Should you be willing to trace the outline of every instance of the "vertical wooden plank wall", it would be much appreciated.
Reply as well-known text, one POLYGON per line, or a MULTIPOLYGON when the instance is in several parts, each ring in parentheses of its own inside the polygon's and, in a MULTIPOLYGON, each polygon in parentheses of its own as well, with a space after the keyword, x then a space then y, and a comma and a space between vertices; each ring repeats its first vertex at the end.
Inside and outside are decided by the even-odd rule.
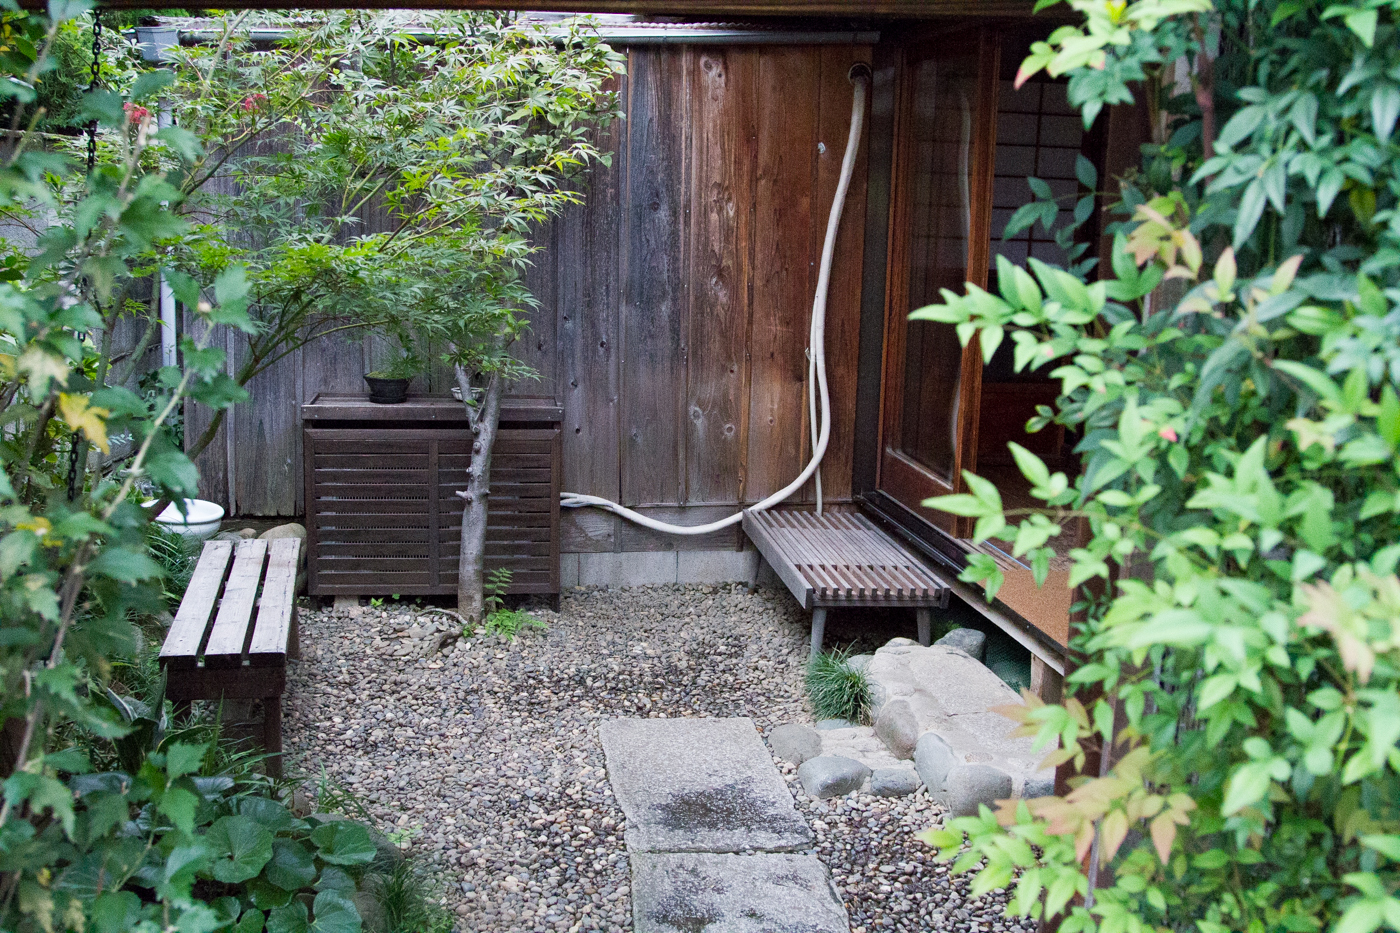
MULTIPOLYGON (((601 495, 671 520, 699 524, 761 499, 790 482, 811 455, 805 392, 807 329, 825 229, 846 142, 852 91, 846 76, 851 63, 870 60, 870 48, 847 46, 643 46, 630 48, 628 74, 617 82, 628 118, 598 131, 599 146, 613 154, 612 166, 592 169, 581 189, 586 202, 540 230, 546 249, 527 276, 539 304, 519 353, 542 377, 519 388, 522 393, 552 395, 564 406, 564 488, 601 495)), ((217 442, 201 460, 205 495, 250 516, 300 513, 298 405, 324 391, 360 391, 366 365, 378 360, 379 348, 330 336, 281 362, 251 386, 256 400, 235 411, 231 443, 217 442)), ((822 474, 826 502, 850 498, 865 200, 865 141, 846 205, 828 302, 827 361, 835 422, 822 474)), ((645 531, 597 510, 566 510, 563 519, 564 552, 733 547, 742 540, 737 532, 679 540, 645 531)), ((444 394, 452 383, 447 372, 433 372, 426 387, 444 394)), ((799 498, 813 499, 811 482, 799 498)))
POLYGON ((683 421, 686 400, 683 391, 687 363, 686 330, 688 297, 686 233, 690 210, 690 74, 695 56, 658 47, 635 51, 629 58, 629 92, 626 102, 628 129, 626 148, 628 169, 622 204, 621 436, 621 503, 630 506, 685 501, 682 465, 685 461, 683 421))

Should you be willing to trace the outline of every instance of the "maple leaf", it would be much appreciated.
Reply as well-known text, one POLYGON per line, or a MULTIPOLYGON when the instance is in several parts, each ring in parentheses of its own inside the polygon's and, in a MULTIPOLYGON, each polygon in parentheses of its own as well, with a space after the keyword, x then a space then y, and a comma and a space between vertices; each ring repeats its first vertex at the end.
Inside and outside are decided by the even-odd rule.
POLYGON ((27 375, 31 390, 35 398, 47 397, 51 381, 55 381, 61 385, 66 385, 69 374, 69 367, 67 362, 62 356, 48 351, 37 345, 30 345, 15 362, 15 367, 21 372, 27 375))
POLYGON ((91 405, 89 397, 81 394, 61 393, 59 397, 59 407, 64 421, 75 431, 81 430, 84 435, 105 454, 111 452, 107 438, 105 419, 111 412, 107 409, 91 405))

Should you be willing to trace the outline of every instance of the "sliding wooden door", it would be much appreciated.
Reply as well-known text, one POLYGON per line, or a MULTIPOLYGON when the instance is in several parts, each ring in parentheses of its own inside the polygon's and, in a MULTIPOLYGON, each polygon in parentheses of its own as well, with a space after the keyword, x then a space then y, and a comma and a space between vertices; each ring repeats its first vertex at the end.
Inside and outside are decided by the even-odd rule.
POLYGON ((879 479, 878 488, 958 538, 970 534, 963 521, 921 507, 924 498, 963 490, 962 470, 975 470, 982 368, 977 340, 963 348, 952 325, 909 320, 909 312, 939 299, 940 288, 961 292, 968 281, 985 286, 989 267, 991 208, 997 108, 998 45, 989 29, 951 33, 909 49, 901 66, 893 185, 879 479))

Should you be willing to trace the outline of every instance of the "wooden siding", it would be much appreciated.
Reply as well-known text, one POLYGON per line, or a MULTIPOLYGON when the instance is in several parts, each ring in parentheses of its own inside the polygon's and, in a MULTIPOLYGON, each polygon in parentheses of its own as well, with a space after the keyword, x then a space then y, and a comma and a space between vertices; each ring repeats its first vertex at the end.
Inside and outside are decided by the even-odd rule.
MULTIPOLYGON (((630 49, 628 75, 619 82, 628 118, 599 131, 599 143, 613 154, 612 165, 590 171, 582 204, 539 232, 546 249, 528 276, 540 306, 519 352, 541 375, 520 391, 554 396, 563 407, 564 489, 603 496, 689 524, 713 519, 778 490, 800 471, 811 449, 805 392, 807 329, 825 228, 846 141, 852 91, 846 76, 851 63, 870 60, 868 46, 637 46, 630 49)), ((250 387, 255 398, 232 413, 232 440, 220 439, 201 457, 205 495, 243 515, 301 514, 299 406, 321 392, 359 392, 376 347, 330 336, 281 362, 250 387)), ((850 499, 865 208, 864 141, 861 161, 846 203, 829 298, 827 346, 835 428, 823 468, 824 498, 833 503, 850 499)), ((698 539, 658 536, 594 510, 566 511, 562 531, 565 552, 733 547, 741 540, 737 529, 698 539)), ((415 388, 445 393, 451 381, 437 371, 415 388)), ((797 500, 815 498, 811 482, 797 500)))

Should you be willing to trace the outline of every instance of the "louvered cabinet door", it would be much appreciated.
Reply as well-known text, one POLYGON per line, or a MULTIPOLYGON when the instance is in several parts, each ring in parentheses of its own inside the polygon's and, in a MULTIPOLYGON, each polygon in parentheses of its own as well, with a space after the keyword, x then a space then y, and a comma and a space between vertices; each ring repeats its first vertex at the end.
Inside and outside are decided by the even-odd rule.
MULTIPOLYGON (((309 573, 308 590, 311 595, 449 595, 455 593, 463 501, 454 494, 466 486, 473 436, 464 428, 306 428, 304 434, 309 573)), ((486 552, 486 570, 510 569, 509 593, 559 593, 559 512, 560 446, 558 429, 500 429, 493 454, 486 552)))

